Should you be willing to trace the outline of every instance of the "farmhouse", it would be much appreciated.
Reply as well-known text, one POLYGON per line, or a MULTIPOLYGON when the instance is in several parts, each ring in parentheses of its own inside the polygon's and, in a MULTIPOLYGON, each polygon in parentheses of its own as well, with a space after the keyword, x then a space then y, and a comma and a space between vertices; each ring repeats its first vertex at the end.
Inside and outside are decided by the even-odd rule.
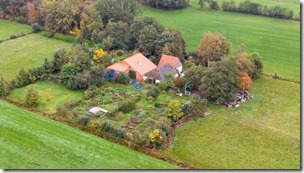
POLYGON ((181 61, 180 62, 179 58, 173 56, 165 55, 163 54, 160 61, 158 65, 158 67, 161 67, 167 64, 169 64, 172 68, 176 69, 179 73, 180 74, 182 73, 183 69, 183 67, 181 61))
POLYGON ((121 72, 128 74, 128 75, 131 79, 135 79, 139 82, 141 82, 144 80, 146 80, 146 77, 144 77, 147 73, 157 68, 158 67, 143 55, 140 53, 138 53, 124 60, 107 67, 107 70, 114 70, 115 72, 115 74, 117 74, 121 72))

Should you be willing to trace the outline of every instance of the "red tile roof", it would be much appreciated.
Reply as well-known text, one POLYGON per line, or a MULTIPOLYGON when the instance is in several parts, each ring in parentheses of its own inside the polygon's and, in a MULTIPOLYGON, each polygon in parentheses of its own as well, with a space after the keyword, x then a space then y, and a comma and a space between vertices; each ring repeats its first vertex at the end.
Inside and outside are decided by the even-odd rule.
POLYGON ((114 70, 120 72, 126 72, 129 67, 129 65, 123 61, 119 61, 121 62, 118 62, 112 65, 107 67, 108 70, 114 70))
POLYGON ((182 64, 179 59, 179 58, 173 56, 165 55, 163 54, 160 61, 158 65, 160 67, 166 65, 164 64, 168 64, 173 68, 177 68, 182 66, 182 64))
POLYGON ((140 53, 138 53, 129 58, 125 59, 124 62, 125 62, 130 66, 137 72, 142 75, 144 75, 148 72, 158 67, 153 63, 150 60, 140 53))

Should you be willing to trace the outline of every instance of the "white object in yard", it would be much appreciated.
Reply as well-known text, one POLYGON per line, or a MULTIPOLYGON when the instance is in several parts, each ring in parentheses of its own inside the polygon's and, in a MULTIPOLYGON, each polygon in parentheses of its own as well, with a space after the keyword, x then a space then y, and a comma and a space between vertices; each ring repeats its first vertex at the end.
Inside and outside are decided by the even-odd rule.
POLYGON ((239 105, 238 103, 237 105, 234 106, 238 108, 239 106, 239 105))
POLYGON ((94 114, 95 115, 99 112, 105 113, 101 116, 104 116, 107 112, 108 114, 108 111, 104 109, 98 107, 94 107, 90 109, 89 112, 94 114))

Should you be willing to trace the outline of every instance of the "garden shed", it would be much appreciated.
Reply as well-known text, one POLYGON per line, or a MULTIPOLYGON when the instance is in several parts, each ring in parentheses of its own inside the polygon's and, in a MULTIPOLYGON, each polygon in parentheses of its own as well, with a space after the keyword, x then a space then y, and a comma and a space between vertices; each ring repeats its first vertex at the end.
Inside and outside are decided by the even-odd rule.
POLYGON ((107 113, 108 113, 108 111, 104 109, 98 107, 94 107, 90 109, 89 112, 95 115, 100 112, 102 113, 102 117, 103 116, 107 113))

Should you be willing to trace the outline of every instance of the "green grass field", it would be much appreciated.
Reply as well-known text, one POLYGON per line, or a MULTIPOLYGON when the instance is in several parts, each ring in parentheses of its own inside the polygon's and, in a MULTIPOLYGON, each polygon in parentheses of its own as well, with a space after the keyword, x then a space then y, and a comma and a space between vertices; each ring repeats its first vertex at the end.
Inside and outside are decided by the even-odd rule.
POLYGON ((262 56, 265 65, 264 72, 268 74, 278 73, 282 77, 298 81, 300 81, 300 22, 288 20, 277 19, 266 17, 218 11, 203 11, 197 8, 191 7, 183 10, 171 11, 167 11, 143 7, 143 16, 153 16, 162 24, 167 28, 178 28, 186 41, 186 46, 188 51, 195 51, 204 33, 209 32, 221 32, 233 45, 233 49, 232 54, 235 54, 236 51, 241 44, 245 44, 249 53, 258 52, 262 56))
MULTIPOLYGON (((256 2, 261 4, 266 5, 269 7, 278 6, 276 5, 283 7, 287 7, 293 10, 294 11, 294 15, 298 15, 300 11, 300 1, 298 0, 249 0, 252 2, 256 2)), ((191 3, 193 7, 198 7, 198 0, 190 0, 191 3)), ((222 2, 225 1, 231 1, 229 0, 217 0, 217 1, 221 7, 222 2)), ((246 0, 234 0, 237 5, 241 2, 243 2, 246 0)))
POLYGON ((276 80, 269 78, 263 77, 255 82, 250 93, 254 94, 254 99, 240 105, 240 107, 232 110, 219 106, 213 105, 207 106, 212 112, 209 118, 200 119, 197 121, 191 121, 177 130, 175 140, 170 149, 164 151, 167 155, 174 158, 185 162, 195 167, 213 169, 300 169, 300 84, 276 80))
POLYGON ((17 36, 21 34, 24 34, 32 32, 32 27, 28 25, 25 25, 12 22, 5 20, 0 19, 0 40, 5 40, 10 38, 10 36, 15 35, 17 36))
POLYGON ((61 84, 57 84, 53 82, 45 81, 40 81, 26 87, 20 88, 13 90, 8 97, 16 101, 23 103, 25 102, 25 96, 24 96, 26 89, 30 86, 34 86, 38 89, 39 93, 39 101, 40 103, 38 108, 40 108, 40 109, 51 113, 55 113, 56 111, 56 106, 68 102, 69 100, 73 100, 79 98, 81 98, 83 94, 83 91, 71 91, 61 84), (45 96, 48 92, 50 96, 50 101, 47 101, 45 96))
POLYGON ((178 167, 156 159, 130 149, 126 147, 109 142, 100 138, 70 127, 37 115, 17 107, 11 105, 4 102, 0 102, 0 129, 1 133, 0 140, 0 168, 5 169, 78 169, 146 169, 176 169, 178 167))
POLYGON ((27 69, 32 67, 39 66, 44 62, 45 57, 52 59, 55 51, 60 48, 68 49, 71 45, 67 43, 62 41, 46 38, 39 34, 31 34, 26 36, 0 43, 0 74, 2 74, 5 80, 10 80, 15 78, 21 68, 23 67, 27 69))

